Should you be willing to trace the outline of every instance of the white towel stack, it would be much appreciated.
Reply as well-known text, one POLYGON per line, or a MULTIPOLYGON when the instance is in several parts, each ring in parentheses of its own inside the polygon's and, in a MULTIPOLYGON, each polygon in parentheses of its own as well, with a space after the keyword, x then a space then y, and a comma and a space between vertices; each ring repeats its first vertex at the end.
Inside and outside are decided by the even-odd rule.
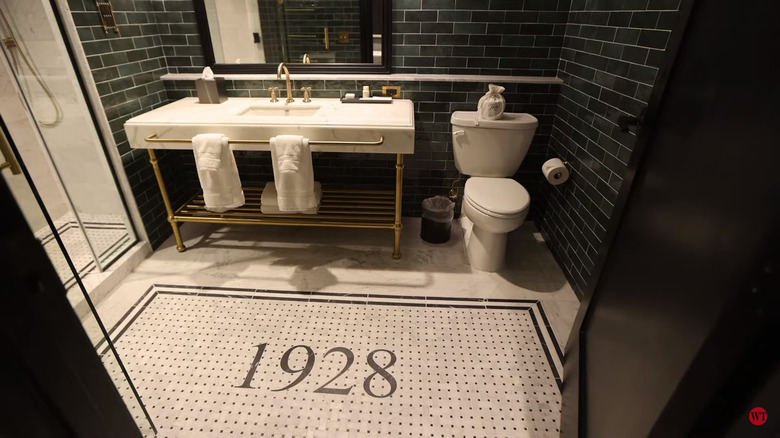
POLYGON ((275 186, 277 193, 278 208, 282 212, 304 212, 313 208, 317 209, 319 200, 315 193, 313 169, 311 153, 307 138, 295 135, 281 135, 270 138, 270 142, 275 186))
POLYGON ((242 206, 245 202, 244 195, 234 156, 229 146, 229 138, 221 134, 198 134, 192 138, 193 149, 198 175, 203 191, 206 210, 216 212, 222 212, 242 206))
MULTIPOLYGON (((274 182, 267 182, 261 196, 261 212, 264 214, 277 214, 296 213, 294 212, 284 212, 280 210, 277 197, 277 190, 274 182)), ((318 182, 314 182, 314 188, 315 194, 318 202, 318 206, 322 195, 321 184, 318 182)), ((317 214, 318 210, 318 207, 315 207, 299 212, 305 214, 317 214)))

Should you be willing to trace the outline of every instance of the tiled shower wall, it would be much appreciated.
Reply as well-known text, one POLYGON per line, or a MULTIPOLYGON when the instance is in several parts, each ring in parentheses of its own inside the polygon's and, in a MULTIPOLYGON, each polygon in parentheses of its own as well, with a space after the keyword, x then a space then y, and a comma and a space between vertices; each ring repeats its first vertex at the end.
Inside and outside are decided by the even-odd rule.
POLYGON ((680 0, 572 0, 558 75, 564 80, 554 123, 549 155, 569 160, 572 176, 568 183, 558 186, 542 185, 545 197, 535 219, 560 263, 566 271, 575 290, 580 294, 585 290, 598 258, 604 254, 604 239, 635 141, 635 135, 621 132, 615 122, 620 114, 637 115, 647 103, 676 18, 680 0))
MULTIPOLYGON (((171 72, 189 72, 202 70, 203 58, 191 0, 116 0, 112 2, 120 33, 103 30, 95 1, 89 0, 69 0, 68 4, 95 81, 121 157, 151 243, 156 247, 171 234, 155 178, 145 150, 130 150, 123 126, 124 122, 130 118, 160 106, 168 102, 167 92, 159 76, 171 72)), ((158 156, 162 169, 171 177, 169 182, 171 195, 175 202, 182 202, 189 193, 183 184, 188 175, 175 172, 169 166, 192 158, 176 151, 160 152, 158 156)))

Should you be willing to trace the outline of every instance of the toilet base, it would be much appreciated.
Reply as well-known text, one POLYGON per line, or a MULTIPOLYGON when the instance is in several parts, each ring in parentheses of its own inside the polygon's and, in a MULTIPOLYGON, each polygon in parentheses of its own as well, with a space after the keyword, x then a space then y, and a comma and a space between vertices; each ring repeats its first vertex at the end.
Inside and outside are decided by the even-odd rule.
POLYGON ((471 237, 467 245, 468 258, 471 266, 478 270, 489 272, 495 272, 502 268, 504 264, 508 233, 493 233, 480 228, 475 225, 472 229, 471 237))

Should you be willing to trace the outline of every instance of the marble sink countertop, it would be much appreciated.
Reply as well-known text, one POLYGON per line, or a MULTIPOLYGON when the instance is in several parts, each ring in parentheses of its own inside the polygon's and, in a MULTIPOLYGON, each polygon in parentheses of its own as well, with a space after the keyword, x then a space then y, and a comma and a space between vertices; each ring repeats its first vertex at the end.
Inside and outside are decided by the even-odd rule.
MULTIPOLYGON (((414 109, 412 101, 405 99, 396 99, 389 103, 343 103, 338 99, 312 99, 311 103, 296 102, 288 104, 282 100, 271 104, 267 98, 230 98, 219 104, 200 104, 197 98, 185 98, 132 118, 125 123, 125 128, 131 147, 145 149, 191 149, 191 143, 182 141, 170 142, 148 142, 147 137, 153 134, 159 139, 187 140, 200 133, 223 133, 232 140, 267 140, 276 135, 285 134, 302 135, 312 141, 312 151, 335 152, 396 153, 410 154, 414 152, 414 109), (350 142, 370 142, 384 138, 382 145, 351 145, 350 142), (345 143, 317 145, 317 141, 345 143)), ((234 143, 233 150, 270 150, 268 143, 234 143)))

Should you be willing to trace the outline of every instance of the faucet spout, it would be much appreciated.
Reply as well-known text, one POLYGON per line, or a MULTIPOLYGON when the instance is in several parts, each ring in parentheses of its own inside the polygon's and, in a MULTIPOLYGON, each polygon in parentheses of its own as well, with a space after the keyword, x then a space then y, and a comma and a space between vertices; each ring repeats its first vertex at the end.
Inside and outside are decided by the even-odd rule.
POLYGON ((286 76, 286 80, 287 96, 286 103, 291 103, 295 101, 292 97, 292 89, 289 70, 288 69, 284 62, 281 62, 278 67, 277 72, 277 79, 281 79, 282 72, 283 70, 286 76))

